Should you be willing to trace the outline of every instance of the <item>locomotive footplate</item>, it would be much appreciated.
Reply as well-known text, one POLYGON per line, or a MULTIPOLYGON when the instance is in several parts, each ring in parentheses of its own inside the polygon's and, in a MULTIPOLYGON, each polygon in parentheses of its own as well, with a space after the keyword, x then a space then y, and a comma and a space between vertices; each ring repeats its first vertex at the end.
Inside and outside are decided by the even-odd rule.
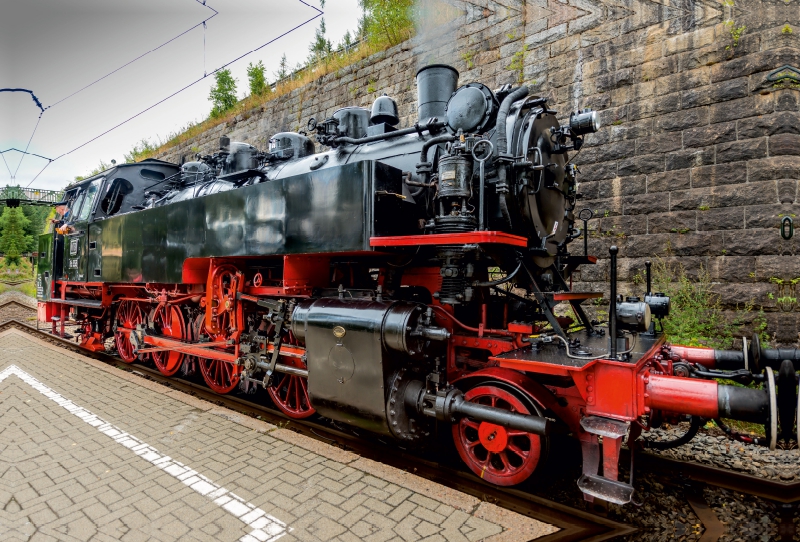
MULTIPOLYGON (((584 331, 579 331, 569 335, 571 357, 566 356, 563 343, 557 342, 544 342, 541 338, 531 337, 531 346, 509 352, 490 358, 490 360, 499 362, 501 366, 505 367, 526 370, 525 362, 533 362, 579 368, 584 366, 595 359, 599 359, 608 354, 608 336, 584 331)), ((622 353, 627 349, 628 362, 635 363, 651 351, 661 337, 645 333, 626 338, 628 346, 625 350, 617 350, 622 353)))

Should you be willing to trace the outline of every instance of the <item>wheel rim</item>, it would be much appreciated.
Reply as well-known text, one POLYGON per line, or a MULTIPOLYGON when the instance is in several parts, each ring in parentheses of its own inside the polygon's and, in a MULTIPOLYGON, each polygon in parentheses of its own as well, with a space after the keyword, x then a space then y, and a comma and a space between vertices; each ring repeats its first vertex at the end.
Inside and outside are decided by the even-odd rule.
POLYGON ((127 363, 131 363, 139 357, 134 351, 134 347, 130 340, 129 333, 136 329, 137 325, 143 322, 142 313, 136 302, 130 301, 122 301, 117 310, 117 329, 115 332, 115 343, 119 356, 127 363), (118 328, 128 329, 128 332, 122 331, 118 328))
MULTIPOLYGON (((241 367, 225 362, 206 358, 198 357, 200 371, 205 382, 214 392, 221 394, 226 394, 236 388, 240 381, 241 367)), ((204 320, 204 315, 199 314, 195 327, 195 336, 198 337, 202 334, 208 334, 205 327, 204 320)), ((208 337, 212 340, 218 339, 213 334, 208 337)))
MULTIPOLYGON (((153 321, 157 330, 163 335, 175 339, 182 340, 186 340, 186 328, 182 313, 179 308, 173 305, 160 305, 156 310, 153 316, 153 321)), ((181 367, 185 356, 183 353, 175 351, 161 351, 152 353, 153 360, 156 366, 161 373, 167 376, 173 376, 181 367)))
MULTIPOLYGON (((506 428, 493 424, 477 421, 464 416, 458 423, 453 425, 453 435, 457 450, 462 459, 473 472, 488 482, 502 486, 510 486, 520 484, 529 478, 537 468, 541 456, 542 440, 540 436, 506 428)), ((465 399, 472 402, 524 414, 531 414, 529 407, 516 395, 494 385, 482 385, 465 393, 465 399)))
MULTIPOLYGON (((306 418, 314 414, 315 410, 311 405, 308 393, 308 384, 306 378, 295 375, 275 373, 273 379, 273 384, 267 388, 271 398, 277 407, 290 418, 301 419, 306 418)), ((283 357, 280 362, 302 369, 306 369, 306 365, 301 360, 294 358, 283 357)), ((293 345, 297 343, 290 334, 285 343, 293 345)))

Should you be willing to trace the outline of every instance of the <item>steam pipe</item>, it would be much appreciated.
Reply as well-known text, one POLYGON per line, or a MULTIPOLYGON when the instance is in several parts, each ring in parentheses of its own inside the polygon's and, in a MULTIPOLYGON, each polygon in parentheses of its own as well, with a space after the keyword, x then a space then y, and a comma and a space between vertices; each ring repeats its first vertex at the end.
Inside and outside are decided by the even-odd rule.
POLYGON ((385 140, 415 133, 421 134, 424 131, 430 131, 445 127, 447 123, 440 121, 433 121, 424 125, 416 124, 411 127, 383 134, 368 136, 362 138, 338 137, 331 140, 335 144, 349 144, 358 145, 385 140))
POLYGON ((507 132, 506 127, 507 119, 510 109, 514 102, 524 98, 528 95, 529 91, 528 86, 522 86, 511 92, 503 101, 498 111, 496 124, 497 128, 497 155, 501 157, 507 153, 507 132))
POLYGON ((800 349, 792 348, 770 349, 761 349, 758 354, 759 359, 758 366, 747 366, 744 352, 740 350, 721 350, 704 347, 692 347, 676 345, 670 345, 669 349, 671 353, 690 363, 698 363, 709 369, 730 370, 748 369, 752 372, 758 372, 765 367, 769 367, 778 371, 783 360, 788 360, 792 361, 795 371, 800 371, 800 349))
POLYGON ((440 136, 434 137, 433 138, 425 142, 422 147, 420 153, 420 163, 427 163, 427 154, 430 148, 435 145, 442 143, 450 142, 455 141, 456 137, 453 135, 444 135, 440 136))
POLYGON ((513 279, 522 267, 522 261, 520 261, 517 267, 510 273, 504 277, 493 281, 481 282, 473 282, 472 287, 488 287, 497 286, 508 282, 513 279))
MULTIPOLYGON (((522 86, 509 94, 503 101, 498 111, 497 122, 497 148, 498 158, 503 159, 507 154, 507 147, 508 147, 506 126, 508 114, 513 103, 528 96, 529 90, 527 86, 522 86)), ((498 181, 497 186, 498 202, 498 206, 509 228, 513 227, 512 226, 511 218, 505 197, 508 191, 507 180, 507 168, 506 164, 500 163, 498 169, 498 181)))

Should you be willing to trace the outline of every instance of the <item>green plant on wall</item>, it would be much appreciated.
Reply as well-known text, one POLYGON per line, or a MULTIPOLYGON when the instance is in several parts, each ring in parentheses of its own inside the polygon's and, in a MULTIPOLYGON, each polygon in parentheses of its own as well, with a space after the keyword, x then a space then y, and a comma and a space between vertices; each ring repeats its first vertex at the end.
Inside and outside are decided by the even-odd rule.
POLYGON ((510 70, 516 72, 518 84, 522 84, 524 80, 524 70, 525 60, 528 50, 528 44, 523 45, 522 49, 513 54, 511 62, 507 67, 510 70))
POLYGON ((789 24, 785 24, 781 31, 782 34, 792 34, 793 31, 790 25, 789 24))
POLYGON ((783 312, 791 312, 797 304, 796 288, 798 283, 800 283, 800 277, 785 280, 777 277, 770 277, 769 281, 778 287, 778 298, 771 292, 767 295, 771 300, 774 299, 779 309, 783 312))
POLYGON ((467 66, 468 70, 474 68, 474 61, 475 51, 468 51, 464 53, 462 53, 461 57, 465 62, 467 66))
MULTIPOLYGON (((681 264, 672 264, 660 259, 653 264, 652 271, 654 289, 664 293, 671 298, 671 314, 663 320, 664 329, 670 343, 692 346, 708 346, 716 348, 731 348, 736 334, 741 330, 745 319, 752 317, 754 324, 759 315, 753 316, 754 304, 746 303, 743 310, 739 310, 733 320, 729 320, 724 313, 720 296, 713 291, 711 274, 704 267, 700 267, 696 277, 691 277, 681 264)), ((762 330, 767 338, 765 325, 762 330)))
POLYGON ((731 38, 731 43, 725 47, 726 50, 731 50, 734 48, 738 47, 741 37, 746 30, 746 26, 744 25, 737 27, 733 19, 725 22, 725 26, 729 27, 729 31, 731 38))

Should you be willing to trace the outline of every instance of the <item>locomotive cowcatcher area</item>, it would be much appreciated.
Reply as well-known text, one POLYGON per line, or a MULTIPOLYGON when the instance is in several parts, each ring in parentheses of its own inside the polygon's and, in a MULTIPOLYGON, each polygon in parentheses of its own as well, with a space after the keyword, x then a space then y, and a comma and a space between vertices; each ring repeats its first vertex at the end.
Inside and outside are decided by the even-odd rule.
POLYGON ((129 541, 146 540, 257 541, 378 540, 516 541, 534 539, 556 531, 554 527, 332 446, 222 408, 47 343, 13 329, 0 334, 0 465, 0 532, 4 541, 87 540, 129 541))

